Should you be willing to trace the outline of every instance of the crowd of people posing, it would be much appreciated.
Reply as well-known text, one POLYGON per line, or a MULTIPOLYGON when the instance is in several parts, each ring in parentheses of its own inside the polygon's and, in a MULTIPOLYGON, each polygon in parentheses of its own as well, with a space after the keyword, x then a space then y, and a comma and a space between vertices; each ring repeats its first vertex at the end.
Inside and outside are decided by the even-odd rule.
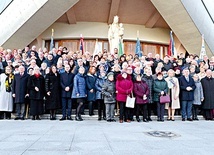
POLYGON ((50 112, 50 120, 56 120, 56 113, 61 108, 62 116, 59 121, 68 120, 73 120, 72 115, 72 110, 75 104, 75 120, 79 121, 83 120, 81 115, 84 114, 85 106, 88 106, 90 116, 94 115, 94 111, 95 105, 98 109, 98 120, 105 120, 109 122, 116 122, 115 113, 119 114, 119 123, 130 122, 134 120, 146 122, 152 121, 151 114, 157 115, 157 121, 163 122, 166 108, 168 113, 167 121, 175 121, 174 116, 176 112, 181 115, 182 121, 188 120, 189 121, 198 120, 199 111, 204 116, 205 120, 213 120, 214 112, 214 81, 213 77, 214 63, 214 57, 209 58, 206 56, 200 61, 197 55, 190 55, 185 58, 183 53, 180 54, 178 59, 169 56, 165 56, 162 61, 159 54, 154 54, 154 58, 151 52, 146 56, 138 57, 138 55, 123 55, 118 57, 118 50, 115 48, 115 54, 111 55, 106 49, 97 55, 93 55, 88 52, 76 52, 68 51, 66 47, 53 48, 49 53, 46 49, 36 49, 36 45, 31 48, 27 47, 23 50, 13 50, 0 48, 0 119, 11 119, 11 113, 15 113, 15 120, 24 120, 29 113, 31 116, 32 120, 40 120, 41 115, 46 111, 50 112), (127 96, 135 96, 135 104, 134 108, 126 107, 127 96), (167 102, 162 102, 162 96, 168 96, 170 100, 167 102))

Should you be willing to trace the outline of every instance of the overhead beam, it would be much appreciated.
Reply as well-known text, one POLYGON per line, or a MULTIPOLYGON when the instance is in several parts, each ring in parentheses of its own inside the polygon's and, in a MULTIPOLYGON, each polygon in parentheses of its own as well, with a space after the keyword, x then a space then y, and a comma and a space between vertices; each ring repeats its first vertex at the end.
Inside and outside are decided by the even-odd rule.
POLYGON ((67 11, 66 14, 68 21, 69 24, 76 24, 76 18, 74 8, 73 7, 67 11))
POLYGON ((153 28, 154 26, 160 18, 162 16, 160 14, 156 9, 148 20, 145 25, 145 27, 149 28, 153 28))
POLYGON ((108 23, 108 24, 112 23, 113 19, 114 16, 118 14, 119 4, 120 6, 120 0, 112 0, 109 14, 108 23))

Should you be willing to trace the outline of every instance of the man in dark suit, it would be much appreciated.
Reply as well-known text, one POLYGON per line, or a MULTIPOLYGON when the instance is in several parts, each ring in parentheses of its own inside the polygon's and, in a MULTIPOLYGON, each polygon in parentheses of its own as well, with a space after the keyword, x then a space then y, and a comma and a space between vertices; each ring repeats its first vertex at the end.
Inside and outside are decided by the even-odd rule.
POLYGON ((182 121, 185 121, 186 115, 188 121, 192 121, 192 106, 194 98, 194 93, 195 87, 196 89, 195 83, 193 79, 189 74, 189 70, 190 69, 186 68, 183 71, 183 77, 182 75, 179 79, 180 89, 181 96, 182 110, 182 121))
POLYGON ((62 102, 62 115, 63 115, 61 119, 59 120, 61 121, 66 120, 66 107, 68 108, 67 111, 67 118, 68 120, 72 120, 71 116, 72 108, 72 102, 71 97, 73 86, 73 82, 74 74, 70 72, 70 67, 69 65, 65 65, 65 72, 60 75, 60 82, 62 90, 61 92, 62 102))
POLYGON ((27 93, 27 83, 29 75, 25 72, 25 67, 23 66, 19 66, 19 73, 14 76, 14 79, 12 85, 12 95, 14 98, 15 99, 14 102, 16 105, 16 109, 17 115, 15 119, 16 120, 20 119, 23 120, 24 120, 25 108, 25 100, 27 93))

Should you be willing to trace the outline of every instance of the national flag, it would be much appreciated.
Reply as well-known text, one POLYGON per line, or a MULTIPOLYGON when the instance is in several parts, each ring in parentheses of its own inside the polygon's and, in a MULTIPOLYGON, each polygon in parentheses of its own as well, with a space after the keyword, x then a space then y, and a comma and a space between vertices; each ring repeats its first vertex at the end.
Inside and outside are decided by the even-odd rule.
POLYGON ((168 51, 168 55, 170 56, 174 56, 172 57, 177 58, 177 52, 175 48, 175 45, 173 37, 172 31, 170 31, 170 41, 168 51))
POLYGON ((99 48, 98 39, 96 39, 95 48, 93 54, 93 59, 95 55, 99 54, 100 50, 99 52, 99 48))
POLYGON ((123 50, 123 46, 121 40, 119 42, 119 48, 118 57, 122 56, 124 54, 123 50))
POLYGON ((84 52, 84 46, 83 37, 81 33, 80 38, 80 50, 82 51, 82 55, 84 52))
POLYGON ((199 58, 202 60, 203 60, 203 58, 206 54, 205 46, 204 41, 204 34, 202 34, 202 44, 199 58))
POLYGON ((138 57, 142 57, 142 50, 139 38, 137 38, 136 46, 135 50, 135 54, 139 55, 138 56, 138 57))
POLYGON ((50 45, 50 49, 51 51, 54 47, 54 38, 53 40, 54 33, 54 29, 52 29, 52 32, 50 45))

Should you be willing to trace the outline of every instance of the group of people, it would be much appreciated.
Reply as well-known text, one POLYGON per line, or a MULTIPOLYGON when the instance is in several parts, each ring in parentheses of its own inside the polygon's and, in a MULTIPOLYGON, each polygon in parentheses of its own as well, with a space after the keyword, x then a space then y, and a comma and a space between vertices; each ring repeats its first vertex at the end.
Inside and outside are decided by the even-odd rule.
POLYGON ((40 116, 47 110, 50 114, 50 120, 56 120, 56 113, 61 109, 62 116, 59 121, 68 120, 73 120, 72 115, 72 109, 75 104, 75 120, 79 121, 83 120, 81 115, 84 114, 85 106, 88 106, 90 116, 94 116, 94 109, 96 105, 98 109, 98 120, 105 120, 109 122, 115 122, 115 112, 119 115, 119 123, 134 121, 134 115, 137 122, 150 122, 152 114, 157 115, 157 121, 164 122, 165 109, 167 109, 167 121, 175 121, 174 116, 176 112, 181 115, 182 121, 188 120, 189 121, 198 120, 199 111, 206 120, 213 120, 214 112, 214 81, 213 77, 214 63, 214 57, 208 58, 206 55, 201 61, 197 55, 190 55, 185 58, 182 52, 177 59, 167 55, 162 60, 159 54, 148 53, 148 55, 140 57, 137 55, 123 55, 118 58, 118 49, 114 48, 114 55, 106 50, 101 51, 98 55, 93 55, 88 52, 77 51, 77 52, 70 51, 65 47, 54 48, 48 52, 46 48, 37 50, 35 45, 30 48, 25 46, 24 50, 13 50, 0 48, 0 119, 11 119, 11 113, 15 113, 15 120, 24 120, 29 113, 31 116, 32 120, 41 120, 40 116), (135 96, 135 105, 133 109, 126 106, 128 96, 135 96), (164 96, 169 96, 170 100, 166 103, 162 103, 160 99, 164 96))

